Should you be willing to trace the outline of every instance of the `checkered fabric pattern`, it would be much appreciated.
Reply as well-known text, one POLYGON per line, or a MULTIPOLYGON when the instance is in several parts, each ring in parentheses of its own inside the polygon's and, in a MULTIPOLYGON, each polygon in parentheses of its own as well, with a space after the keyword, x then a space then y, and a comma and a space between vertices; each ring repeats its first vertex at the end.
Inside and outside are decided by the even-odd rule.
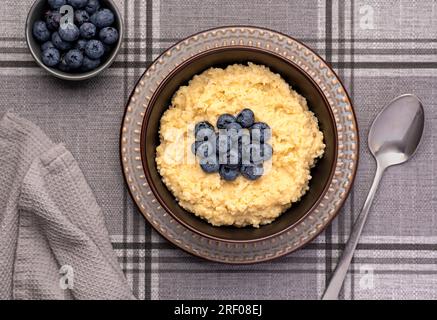
POLYGON ((383 179, 341 295, 345 299, 410 299, 437 298, 437 161, 437 2, 433 0, 422 1, 332 0, 267 1, 207 0, 141 0, 116 1, 123 14, 126 27, 125 39, 121 53, 112 67, 100 77, 78 83, 65 82, 53 78, 36 65, 27 49, 24 37, 24 24, 32 0, 19 1, 3 0, 0 4, 2 15, 0 41, 0 112, 10 110, 36 123, 56 142, 64 142, 77 160, 104 211, 114 249, 135 295, 141 299, 315 299, 321 296, 350 231, 353 221, 361 209, 375 172, 375 164, 367 148, 367 133, 372 120, 388 101, 400 94, 409 92, 417 94, 423 100, 426 114, 426 127, 423 141, 413 161, 389 169, 383 179), (175 42, 191 34, 211 27, 236 24, 260 26, 278 30, 306 43, 330 62, 343 81, 353 100, 359 124, 361 141, 360 162, 354 187, 340 214, 324 233, 303 249, 275 261, 246 266, 232 266, 204 261, 179 250, 159 236, 145 221, 130 198, 122 177, 118 149, 119 129, 126 101, 134 85, 144 70, 158 55, 175 42))

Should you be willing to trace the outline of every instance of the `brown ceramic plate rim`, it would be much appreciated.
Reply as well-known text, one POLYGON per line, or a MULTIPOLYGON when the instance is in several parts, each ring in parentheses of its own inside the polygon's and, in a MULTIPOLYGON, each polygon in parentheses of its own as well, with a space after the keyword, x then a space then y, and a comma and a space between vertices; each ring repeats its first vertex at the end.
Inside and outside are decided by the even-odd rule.
MULTIPOLYGON (((148 169, 148 161, 145 155, 145 137, 146 127, 148 123, 152 109, 148 107, 144 117, 141 130, 140 143, 141 157, 143 168, 148 184, 154 195, 164 209, 177 221, 190 230, 204 237, 214 240, 229 243, 251 243, 266 240, 286 232, 300 224, 310 214, 315 210, 327 192, 333 178, 338 158, 338 134, 336 124, 334 126, 335 156, 331 166, 329 178, 321 193, 313 205, 305 213, 301 218, 280 231, 263 237, 247 240, 236 240, 220 238, 203 232, 190 225, 178 216, 173 213, 159 193, 152 178, 148 169)), ((334 115, 324 94, 315 81, 301 68, 296 64, 289 60, 285 59, 278 54, 259 48, 237 45, 232 46, 228 46, 206 50, 198 54, 191 57, 173 69, 160 83, 154 92, 148 104, 148 106, 152 106, 169 80, 182 69, 197 59, 223 51, 229 51, 242 49, 257 52, 261 52, 265 54, 274 56, 280 59, 295 68, 309 80, 323 98, 326 107, 327 105, 331 123, 335 123, 334 115)), ((204 220, 205 224, 209 222, 204 220)))

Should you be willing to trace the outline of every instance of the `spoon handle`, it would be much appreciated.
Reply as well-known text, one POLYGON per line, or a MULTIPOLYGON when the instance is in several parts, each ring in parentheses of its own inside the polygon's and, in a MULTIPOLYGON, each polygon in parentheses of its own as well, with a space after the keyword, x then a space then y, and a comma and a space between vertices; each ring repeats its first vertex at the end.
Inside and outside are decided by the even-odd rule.
POLYGON ((328 285, 322 298, 324 300, 337 300, 351 262, 365 223, 376 192, 385 169, 379 164, 377 164, 377 170, 370 190, 361 212, 355 222, 352 231, 332 277, 328 285))

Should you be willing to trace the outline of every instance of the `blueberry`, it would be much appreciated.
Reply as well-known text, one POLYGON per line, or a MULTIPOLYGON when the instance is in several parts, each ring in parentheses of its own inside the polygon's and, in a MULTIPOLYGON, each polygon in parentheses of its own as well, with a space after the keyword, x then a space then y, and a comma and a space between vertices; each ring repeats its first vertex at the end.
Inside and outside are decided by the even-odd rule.
POLYGON ((104 52, 104 47, 101 41, 97 40, 89 40, 85 48, 85 52, 88 57, 92 59, 98 59, 103 56, 104 52))
POLYGON ((242 128, 240 124, 236 122, 232 122, 230 123, 226 123, 225 125, 225 129, 230 130, 236 130, 234 131, 239 132, 242 128))
POLYGON ((93 24, 89 22, 84 22, 80 27, 80 33, 81 37, 86 38, 84 39, 89 39, 93 38, 96 34, 96 26, 93 24))
POLYGON ((222 114, 218 119, 216 125, 218 129, 226 129, 226 126, 230 124, 230 123, 234 123, 236 121, 235 117, 229 114, 222 114))
POLYGON ((57 65, 60 61, 60 53, 58 49, 54 48, 48 48, 42 52, 42 60, 45 65, 49 67, 53 67, 57 65))
POLYGON ((111 27, 108 27, 101 29, 99 35, 101 41, 106 44, 111 45, 117 42, 118 38, 119 37, 118 32, 115 28, 111 27))
POLYGON ((80 67, 81 67, 83 60, 83 54, 80 50, 76 49, 72 49, 65 54, 65 60, 67 64, 70 69, 77 69, 80 67))
POLYGON ((59 12, 55 11, 47 11, 45 15, 45 19, 46 23, 48 29, 52 31, 56 31, 59 27, 60 23, 61 15, 59 12))
POLYGON ((206 158, 212 156, 215 152, 214 144, 208 141, 205 141, 200 144, 196 146, 195 144, 196 150, 196 155, 200 158, 206 158))
POLYGON ((237 115, 236 120, 243 128, 247 128, 251 127, 254 123, 254 115, 253 111, 247 108, 245 109, 244 109, 237 115))
POLYGON ((82 25, 84 23, 89 21, 90 17, 86 10, 76 10, 74 14, 75 21, 78 25, 82 25))
POLYGON ((80 33, 79 29, 76 25, 72 24, 65 24, 61 26, 60 27, 58 32, 60 37, 65 41, 71 42, 76 41, 79 37, 80 33))
POLYGON ((270 129, 269 125, 263 122, 256 122, 249 128, 252 129, 258 129, 263 130, 270 129))
POLYGON ((218 172, 220 167, 216 157, 209 157, 200 160, 200 166, 203 171, 207 173, 211 173, 218 172))
POLYGON ((80 39, 75 43, 74 48, 81 50, 82 51, 86 50, 85 49, 85 47, 88 41, 84 39, 80 39))
POLYGON ((81 70, 84 71, 90 71, 95 69, 100 65, 101 61, 100 59, 91 59, 86 56, 84 56, 82 65, 81 70))
POLYGON ((98 0, 89 0, 86 6, 85 5, 85 10, 90 14, 92 14, 96 12, 100 7, 100 4, 98 0))
POLYGON ((262 164, 260 165, 245 165, 241 166, 240 171, 243 177, 250 180, 255 180, 259 178, 263 175, 264 171, 262 164))
POLYGON ((111 26, 114 22, 115 18, 113 13, 111 10, 107 9, 103 9, 98 11, 95 20, 96 18, 96 26, 99 28, 103 28, 111 26))
POLYGON ((62 40, 58 32, 54 32, 52 35, 52 42, 56 48, 62 51, 64 51, 69 50, 72 46, 73 45, 69 42, 62 40))
POLYGON ((49 31, 45 22, 38 20, 40 21, 36 21, 33 25, 33 35, 35 38, 37 40, 41 42, 45 42, 49 40, 50 38, 50 31, 49 31))
POLYGON ((45 51, 47 49, 51 48, 55 48, 54 44, 50 41, 48 41, 46 42, 41 45, 41 51, 45 51))
POLYGON ((239 175, 239 171, 238 168, 228 167, 230 166, 224 165, 220 165, 219 171, 220 177, 227 181, 231 181, 235 180, 238 176, 239 175))
POLYGON ((250 127, 252 138, 252 140, 256 141, 260 143, 264 143, 264 142, 269 140, 271 136, 271 130, 269 126, 266 123, 262 122, 256 122, 250 127))
POLYGON ((273 151, 272 146, 266 143, 261 146, 261 153, 263 161, 267 161, 271 159, 273 154, 273 151))
POLYGON ((72 6, 73 8, 78 9, 85 7, 87 4, 88 0, 67 0, 68 4, 72 6))
POLYGON ((49 6, 53 9, 60 9, 62 6, 66 4, 66 0, 48 0, 48 2, 49 6))
POLYGON ((210 129, 214 131, 214 127, 207 121, 202 121, 198 123, 195 126, 194 131, 196 137, 201 129, 210 129))

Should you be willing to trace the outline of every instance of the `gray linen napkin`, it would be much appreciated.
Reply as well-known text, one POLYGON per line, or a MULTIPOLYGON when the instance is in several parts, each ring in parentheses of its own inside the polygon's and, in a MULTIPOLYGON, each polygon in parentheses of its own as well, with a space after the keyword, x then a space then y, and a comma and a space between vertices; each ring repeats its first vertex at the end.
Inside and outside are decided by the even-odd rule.
POLYGON ((72 155, 63 145, 55 144, 35 125, 10 113, 6 113, 0 120, 0 299, 134 299, 118 263, 110 243, 102 212, 98 205, 92 192, 72 155))

